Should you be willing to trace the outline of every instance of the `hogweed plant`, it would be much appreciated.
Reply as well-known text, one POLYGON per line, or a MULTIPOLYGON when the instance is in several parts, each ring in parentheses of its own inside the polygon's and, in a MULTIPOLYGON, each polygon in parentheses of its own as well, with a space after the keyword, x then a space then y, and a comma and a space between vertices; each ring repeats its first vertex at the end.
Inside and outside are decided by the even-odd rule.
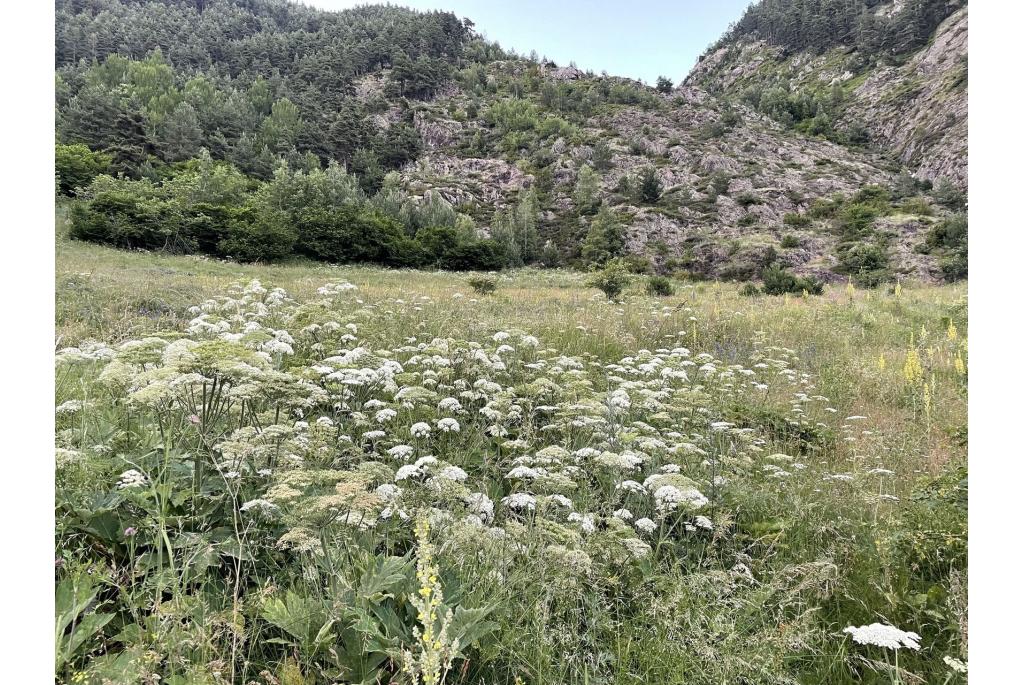
POLYGON ((892 653, 894 663, 889 667, 890 680, 893 685, 899 685, 903 683, 899 663, 899 649, 919 650, 921 637, 916 633, 909 631, 904 631, 887 624, 874 623, 857 627, 851 626, 845 628, 844 632, 850 635, 856 644, 878 647, 883 650, 887 665, 889 653, 892 653))
MULTIPOLYGON (((77 618, 58 617, 58 679, 88 682, 426 682, 594 682, 599 681, 792 682, 799 663, 822 682, 847 682, 859 664, 838 653, 828 635, 872 610, 900 611, 922 625, 933 619, 881 583, 921 562, 917 538, 904 542, 913 500, 885 418, 850 410, 847 388, 825 385, 804 356, 754 326, 741 336, 728 327, 739 318, 719 285, 706 308, 636 296, 613 305, 596 298, 570 328, 560 316, 541 326, 524 307, 521 328, 492 326, 492 309, 519 306, 493 297, 476 303, 444 292, 371 292, 337 279, 298 297, 254 280, 199 302, 179 328, 110 342, 83 341, 57 352, 58 583, 99 568, 109 581, 89 588, 77 618), (881 546, 887 550, 884 576, 865 571, 881 546), (467 321, 461 336, 451 334, 451 316, 467 321)), ((939 421, 948 387, 937 370, 928 386, 930 421, 939 421)), ((923 628, 921 645, 942 643, 940 654, 960 653, 957 639, 923 628)), ((796 301, 777 312, 820 329, 813 310, 796 301)), ((913 345, 905 364, 919 393, 924 373, 913 345)), ((908 666, 933 675, 948 669, 921 658, 908 666)), ((931 365, 952 364, 949 347, 931 365)), ((873 361, 876 351, 856 365, 859 374, 873 361)))

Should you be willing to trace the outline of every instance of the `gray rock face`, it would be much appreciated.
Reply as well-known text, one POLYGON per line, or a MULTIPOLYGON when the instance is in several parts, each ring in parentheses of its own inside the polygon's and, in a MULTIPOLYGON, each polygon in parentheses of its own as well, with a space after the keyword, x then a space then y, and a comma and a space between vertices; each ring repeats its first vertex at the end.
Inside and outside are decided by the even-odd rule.
POLYGON ((865 122, 871 122, 869 130, 875 141, 896 152, 901 161, 916 168, 918 177, 929 179, 948 178, 962 188, 967 188, 967 131, 968 123, 967 62, 968 19, 966 7, 946 19, 936 32, 934 40, 903 66, 878 69, 855 92, 856 98, 851 107, 852 114, 865 122))
MULTIPOLYGON (((968 8, 964 7, 951 15, 938 27, 931 41, 899 66, 871 66, 863 82, 855 87, 836 124, 841 130, 863 125, 874 144, 891 152, 921 179, 947 178, 963 189, 967 187, 967 88, 968 8)), ((701 86, 734 96, 750 85, 772 85, 780 81, 815 90, 846 82, 856 76, 845 67, 847 49, 836 49, 821 55, 807 52, 788 56, 783 49, 760 40, 742 39, 737 43, 719 48, 702 59, 685 79, 684 86, 690 88, 701 86)), ((882 5, 878 12, 892 13, 892 5, 882 5)))

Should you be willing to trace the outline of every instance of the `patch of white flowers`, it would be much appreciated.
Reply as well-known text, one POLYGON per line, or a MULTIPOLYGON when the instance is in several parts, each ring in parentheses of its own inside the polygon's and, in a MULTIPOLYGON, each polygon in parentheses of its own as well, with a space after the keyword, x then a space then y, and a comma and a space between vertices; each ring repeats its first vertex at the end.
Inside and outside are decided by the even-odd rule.
MULTIPOLYGON (((783 493, 795 480, 820 485, 823 478, 860 485, 864 472, 829 474, 807 457, 809 467, 773 450, 768 430, 738 424, 726 410, 757 390, 759 404, 775 398, 794 427, 810 428, 831 419, 810 378, 796 371, 793 351, 757 345, 747 364, 729 363, 679 345, 691 332, 666 335, 662 347, 638 350, 611 363, 546 347, 538 337, 511 328, 467 341, 402 333, 393 347, 379 346, 364 331, 406 330, 396 325, 425 320, 419 312, 439 305, 420 297, 362 302, 349 282, 321 286, 315 302, 298 305, 285 291, 253 282, 193 307, 186 337, 149 337, 117 345, 86 343, 59 351, 56 363, 96 368, 96 384, 137 414, 176 416, 187 430, 212 431, 196 398, 216 396, 231 424, 211 450, 217 472, 240 499, 239 510, 250 527, 274 518, 275 547, 295 553, 321 555, 324 525, 376 535, 385 526, 409 526, 418 511, 428 511, 437 534, 450 536, 454 550, 497 544, 519 552, 529 531, 557 530, 558 544, 546 544, 544 556, 583 573, 597 573, 599 563, 628 564, 655 554, 656 542, 670 536, 694 545, 708 544, 712 507, 725 506, 724 490, 749 484, 783 493)), ((74 431, 57 446, 58 467, 67 469, 98 450, 74 444, 74 431)), ((853 636, 915 649, 911 632, 900 639, 869 625, 853 636)), ((61 423, 72 424, 87 405, 82 398, 68 398, 55 409, 61 423)), ((149 479, 138 469, 123 472, 114 487, 123 491, 149 486, 149 479)), ((878 467, 868 474, 882 476, 892 473, 878 467)))

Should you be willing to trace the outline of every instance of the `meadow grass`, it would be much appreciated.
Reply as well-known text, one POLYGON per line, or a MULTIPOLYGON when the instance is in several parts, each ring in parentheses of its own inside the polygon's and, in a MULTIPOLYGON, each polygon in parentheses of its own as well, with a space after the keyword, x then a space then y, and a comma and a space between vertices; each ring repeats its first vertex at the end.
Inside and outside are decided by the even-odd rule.
MULTIPOLYGON (((176 498, 182 483, 200 479, 198 451, 221 456, 259 439, 229 429, 280 423, 280 409, 223 409, 207 401, 204 381, 201 418, 184 410, 139 411, 129 391, 110 392, 90 365, 58 373, 57 403, 82 402, 86 409, 58 421, 58 443, 75 455, 110 434, 109 445, 58 473, 58 533, 63 579, 80 579, 82 568, 105 579, 94 596, 114 617, 58 662, 58 678, 99 681, 111 672, 161 674, 164 682, 356 682, 362 677, 429 682, 709 682, 940 682, 957 678, 942 662, 966 654, 966 556, 942 551, 966 546, 966 514, 957 499, 966 487, 966 285, 903 285, 896 291, 828 287, 822 297, 743 297, 736 283, 684 283, 663 299, 648 296, 639 277, 615 304, 585 285, 584 273, 526 269, 500 274, 493 295, 474 295, 468 275, 312 264, 242 265, 195 257, 121 251, 67 239, 58 207, 56 295, 57 349, 118 345, 151 337, 197 338, 192 307, 252 281, 284 289, 299 308, 317 303, 324 283, 348 282, 357 288, 323 306, 358 329, 358 345, 408 360, 408 341, 452 340, 453 349, 525 356, 497 373, 521 394, 543 380, 528 360, 580 359, 588 379, 578 388, 571 373, 555 383, 613 408, 616 388, 637 391, 617 378, 652 356, 668 364, 679 362, 667 349, 685 347, 694 360, 706 353, 716 366, 746 373, 754 360, 782 355, 787 375, 781 382, 757 372, 771 398, 763 401, 731 380, 688 388, 678 403, 680 425, 701 425, 705 464, 660 456, 656 461, 691 476, 722 464, 735 470, 733 491, 710 497, 710 538, 682 532, 684 519, 664 516, 648 550, 636 567, 604 556, 589 536, 625 535, 609 513, 616 482, 598 467, 588 487, 567 486, 577 511, 600 513, 601 530, 579 534, 580 519, 556 522, 515 515, 502 474, 514 462, 466 415, 458 438, 431 434, 432 453, 486 482, 527 565, 495 560, 490 546, 468 555, 462 548, 481 543, 453 533, 434 548, 408 525, 325 534, 316 544, 320 556, 294 561, 239 527, 241 499, 264 502, 223 480, 215 492, 196 485, 190 500, 176 498), (344 637, 384 610, 358 591, 372 579, 406 577, 426 596, 458 609, 446 624, 444 614, 420 608, 421 623, 383 653, 394 668, 364 663, 373 646, 396 635, 344 637), (111 479, 138 462, 154 497, 125 503, 150 537, 104 532, 75 517, 105 497, 119 497, 111 479), (843 638, 842 627, 879 620, 924 634, 922 651, 904 655, 895 669, 884 650, 863 649, 843 638), (231 528, 236 552, 206 557, 189 545, 231 528), (495 331, 539 338, 539 351, 496 351, 495 331), (827 399, 831 415, 791 400, 801 383, 827 399), (803 458, 812 468, 791 474, 762 459, 775 450, 776 465, 803 458), (472 635, 469 625, 481 630, 471 650, 436 635, 472 635), (226 512, 213 524, 197 513, 214 501, 226 512), (785 488, 775 486, 769 467, 793 476, 785 488), (732 422, 722 435, 706 427, 715 418, 732 422), (306 630, 293 629, 296 617, 319 616, 306 630), (346 662, 340 644, 363 654, 346 662), (210 592, 234 596, 227 604, 209 599, 210 592), (411 557, 426 574, 412 581, 411 557), (763 438, 751 443, 744 426, 763 438)), ((361 498, 369 468, 343 450, 325 462, 338 495, 361 498)), ((624 422, 599 441, 554 431, 564 445, 627 453, 636 433, 624 422)), ((300 469, 276 484, 325 497, 312 476, 300 469)), ((285 514, 288 530, 310 530, 309 506, 285 514)), ((535 448, 547 443, 540 423, 519 436, 535 448)), ((437 416, 397 406, 400 422, 437 416)), ((630 418, 658 422, 654 411, 641 413, 634 394, 630 418)), ((496 389, 489 404, 506 409, 508 398, 496 389)), ((382 593, 399 595, 399 581, 382 582, 382 593)), ((535 496, 564 491, 534 483, 535 496)), ((278 368, 298 374, 300 367, 277 359, 278 368)), ((295 359, 316 352, 299 341, 295 359)), ((281 314, 293 323, 319 314, 281 314)))

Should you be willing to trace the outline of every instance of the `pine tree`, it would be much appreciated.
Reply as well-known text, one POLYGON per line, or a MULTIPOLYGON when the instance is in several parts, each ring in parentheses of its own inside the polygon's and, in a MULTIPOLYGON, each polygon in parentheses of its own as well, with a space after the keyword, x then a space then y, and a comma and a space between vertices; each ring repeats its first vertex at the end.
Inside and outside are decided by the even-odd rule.
POLYGON ((641 171, 638 181, 638 191, 640 202, 647 204, 654 204, 660 199, 662 192, 662 184, 654 167, 648 166, 641 171))
POLYGON ((203 142, 203 134, 198 115, 194 107, 186 101, 177 106, 165 120, 162 125, 161 137, 159 143, 164 159, 171 162, 185 160, 197 155, 203 142))
POLYGON ((582 215, 591 214, 596 210, 599 199, 600 185, 600 176, 588 165, 584 164, 579 170, 574 191, 574 201, 578 212, 582 215))
POLYGON ((621 254, 625 245, 624 227, 606 206, 602 206, 591 222, 590 226, 581 248, 581 255, 586 262, 590 264, 602 265, 621 254))

